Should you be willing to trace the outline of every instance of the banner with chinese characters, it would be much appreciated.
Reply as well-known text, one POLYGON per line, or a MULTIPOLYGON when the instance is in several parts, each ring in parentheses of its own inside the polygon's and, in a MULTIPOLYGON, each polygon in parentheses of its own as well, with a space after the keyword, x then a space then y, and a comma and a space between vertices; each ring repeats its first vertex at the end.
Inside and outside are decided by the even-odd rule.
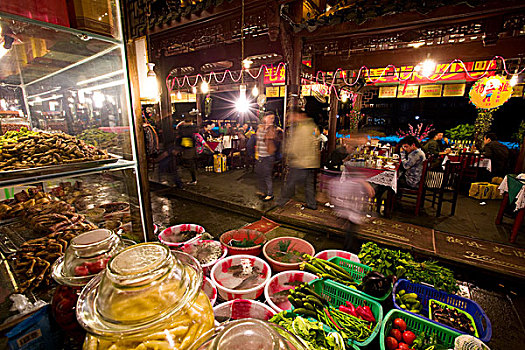
MULTIPOLYGON (((431 76, 425 77, 417 72, 412 73, 416 66, 411 65, 396 67, 398 75, 401 77, 401 83, 410 76, 408 80, 408 84, 430 84, 438 82, 455 81, 474 81, 480 77, 494 76, 498 66, 497 61, 477 61, 473 62, 463 62, 464 66, 469 73, 471 77, 466 74, 462 64, 460 62, 454 63, 446 63, 436 64, 434 72, 431 76), (439 79, 436 81, 430 79, 439 79), (450 65, 449 70, 446 69, 450 65), (442 73, 446 70, 445 74, 442 73)), ((388 84, 400 82, 398 76, 395 75, 393 66, 386 68, 377 68, 369 70, 369 77, 365 74, 364 76, 367 83, 388 84)))
POLYGON ((301 85, 301 95, 304 96, 311 96, 311 85, 301 85))
POLYGON ((462 83, 464 84, 445 84, 444 87, 443 93, 443 97, 457 97, 464 96, 465 92, 466 84, 462 83))
POLYGON ((426 97, 441 97, 441 94, 443 85, 439 84, 436 84, 432 85, 424 85, 420 86, 419 97, 425 98, 426 97))
POLYGON ((285 66, 281 64, 281 65, 269 68, 270 69, 264 69, 264 73, 263 82, 264 84, 283 83, 285 83, 286 73, 285 66))
POLYGON ((397 86, 381 86, 379 89, 379 98, 395 98, 397 95, 397 86))
POLYGON ((266 87, 265 94, 268 98, 275 97, 279 97, 280 87, 278 86, 273 86, 269 87, 266 87))
POLYGON ((419 87, 418 85, 399 85, 398 88, 397 97, 400 98, 416 98, 418 97, 418 93, 419 87))
POLYGON ((513 90, 509 82, 506 78, 499 76, 495 76, 491 77, 486 77, 479 80, 472 86, 469 95, 471 101, 476 107, 484 109, 490 109, 498 107, 504 104, 511 96, 513 90))

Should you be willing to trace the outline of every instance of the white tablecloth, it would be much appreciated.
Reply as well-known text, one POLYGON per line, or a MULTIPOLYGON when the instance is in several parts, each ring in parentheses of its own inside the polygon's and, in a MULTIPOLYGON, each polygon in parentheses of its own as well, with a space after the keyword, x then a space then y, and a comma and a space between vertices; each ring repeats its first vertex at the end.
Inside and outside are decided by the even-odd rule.
MULTIPOLYGON (((520 209, 525 208, 525 186, 523 186, 517 195, 515 200, 516 206, 516 211, 520 209)), ((508 182, 507 177, 506 175, 502 182, 498 188, 499 191, 500 189, 500 193, 503 194, 504 192, 508 192, 508 182)))
MULTIPOLYGON (((376 169, 382 172, 367 178, 366 181, 374 184, 386 186, 392 188, 395 193, 397 193, 397 170, 381 169, 376 169)), ((361 167, 351 164, 351 162, 347 162, 343 168, 342 176, 343 178, 347 176, 352 176, 350 169, 356 169, 357 171, 361 167)), ((375 169, 371 168, 363 167, 369 169, 375 169)))
MULTIPOLYGON (((491 160, 488 158, 481 158, 479 163, 479 167, 482 168, 486 168, 490 173, 491 169, 491 160)), ((442 164, 444 170, 445 166, 446 163, 449 159, 448 155, 445 155, 442 164)))

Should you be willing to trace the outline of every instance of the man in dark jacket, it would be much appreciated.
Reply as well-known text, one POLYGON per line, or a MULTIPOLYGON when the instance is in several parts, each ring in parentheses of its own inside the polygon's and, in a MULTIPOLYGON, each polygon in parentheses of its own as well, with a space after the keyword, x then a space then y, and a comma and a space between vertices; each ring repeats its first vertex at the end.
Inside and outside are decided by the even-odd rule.
POLYGON ((451 152, 450 148, 447 148, 448 142, 445 137, 446 146, 443 143, 443 133, 441 132, 433 131, 429 133, 429 139, 426 143, 422 148, 422 149, 427 157, 428 158, 432 157, 432 162, 433 163, 429 164, 430 170, 437 171, 443 171, 441 155, 445 155, 451 152))
POLYGON ((508 166, 509 151, 507 147, 501 143, 497 141, 497 137, 495 133, 487 133, 484 138, 484 146, 482 151, 485 157, 491 159, 491 170, 492 176, 498 176, 502 177, 508 173, 507 165, 508 166))

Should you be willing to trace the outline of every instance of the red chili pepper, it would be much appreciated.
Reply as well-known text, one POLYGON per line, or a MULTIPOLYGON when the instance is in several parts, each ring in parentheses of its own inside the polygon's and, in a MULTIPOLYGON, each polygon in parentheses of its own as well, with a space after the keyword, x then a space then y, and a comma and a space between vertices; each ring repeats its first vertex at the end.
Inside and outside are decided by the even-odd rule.
POLYGON ((355 306, 350 302, 348 301, 346 301, 346 305, 351 311, 351 313, 352 315, 357 317, 357 314, 355 306))
POLYGON ((337 324, 330 314, 327 308, 324 308, 325 313, 333 324, 337 329, 341 330, 342 328, 338 325, 337 324))
POLYGON ((375 318, 374 317, 370 317, 370 315, 363 307, 359 306, 357 308, 357 314, 363 318, 365 320, 371 322, 375 322, 375 318))
POLYGON ((373 321, 371 322, 375 322, 375 318, 370 308, 370 307, 365 305, 364 307, 363 307, 365 311, 369 314, 369 316, 373 321))
POLYGON ((351 308, 341 305, 340 307, 339 305, 339 310, 355 317, 357 317, 357 315, 351 308))

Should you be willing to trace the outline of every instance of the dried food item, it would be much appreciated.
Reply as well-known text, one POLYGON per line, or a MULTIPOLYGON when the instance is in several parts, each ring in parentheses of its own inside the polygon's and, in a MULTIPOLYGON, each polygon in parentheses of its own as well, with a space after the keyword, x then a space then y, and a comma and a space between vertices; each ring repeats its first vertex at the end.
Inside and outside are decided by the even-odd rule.
POLYGON ((0 171, 5 171, 71 163, 76 162, 100 160, 110 158, 107 153, 72 136, 64 133, 50 133, 30 131, 23 129, 18 132, 14 131, 8 132, 0 137, 0 171))

